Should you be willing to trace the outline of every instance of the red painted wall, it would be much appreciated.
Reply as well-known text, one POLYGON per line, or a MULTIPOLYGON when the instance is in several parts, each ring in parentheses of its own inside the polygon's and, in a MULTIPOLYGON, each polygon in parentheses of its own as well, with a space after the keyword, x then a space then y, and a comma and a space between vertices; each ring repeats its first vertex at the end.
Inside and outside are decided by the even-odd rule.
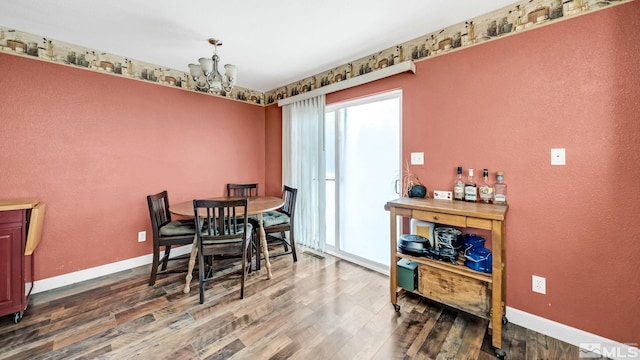
POLYGON ((640 256, 636 227, 640 222, 640 198, 633 192, 640 177, 640 101, 640 43, 636 37, 640 22, 640 1, 630 3, 420 62, 415 75, 404 74, 326 96, 331 103, 397 88, 403 89, 402 153, 406 160, 412 152, 425 152, 425 166, 413 166, 416 173, 429 189, 452 190, 456 167, 474 168, 477 174, 486 166, 494 180, 496 170, 503 170, 508 187, 507 248, 507 305, 530 313, 621 342, 640 343, 640 272, 636 269, 640 256), (550 166, 550 148, 566 147, 567 166, 550 166), (547 295, 536 294, 531 291, 531 274, 547 277, 547 295))
POLYGON ((0 199, 38 198, 47 205, 42 241, 35 253, 35 275, 38 280, 152 253, 152 237, 145 195, 168 190, 171 203, 224 194, 226 182, 256 182, 265 187, 265 132, 263 107, 118 77, 0 53, 0 199), (137 243, 137 231, 147 230, 147 242, 137 243))
POLYGON ((265 113, 265 131, 266 135, 265 160, 265 177, 267 194, 277 196, 282 194, 282 117, 282 108, 275 105, 266 106, 265 113))
MULTIPOLYGON (((634 37, 640 27, 640 2, 636 1, 418 63, 417 75, 404 74, 327 96, 328 104, 395 88, 403 88, 403 157, 414 151, 425 151, 426 164, 414 169, 430 189, 450 189, 457 167, 505 171, 510 203, 507 230, 507 305, 620 342, 640 342, 640 317, 636 310, 640 300, 640 273, 636 269, 640 251, 633 231, 640 220, 640 206, 633 190, 640 175, 640 121, 640 82, 636 73, 640 67, 640 45, 634 37), (567 148, 567 167, 551 167, 549 149, 553 147, 567 148), (530 291, 532 274, 547 277, 547 295, 534 294, 530 291)), ((27 59, 0 54, 0 199, 36 197, 48 204, 42 243, 36 252, 36 277, 40 279, 150 253, 150 242, 136 243, 137 230, 151 231, 144 196, 168 188, 173 203, 222 193, 226 181, 259 182, 271 195, 281 192, 280 109, 275 106, 261 107, 27 59), (232 156, 222 166, 213 162, 215 152, 232 156)))

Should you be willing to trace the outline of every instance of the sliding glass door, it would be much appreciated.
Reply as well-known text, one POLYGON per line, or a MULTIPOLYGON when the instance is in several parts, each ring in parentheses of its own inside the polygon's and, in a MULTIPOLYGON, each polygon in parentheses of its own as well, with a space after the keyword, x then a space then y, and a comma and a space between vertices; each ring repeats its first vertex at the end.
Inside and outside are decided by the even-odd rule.
POLYGON ((390 255, 389 251, 389 214, 384 209, 384 205, 387 201, 398 197, 395 186, 401 170, 400 139, 401 91, 395 91, 349 102, 327 106, 325 118, 326 178, 326 247, 328 252, 338 256, 382 272, 388 272, 390 255))

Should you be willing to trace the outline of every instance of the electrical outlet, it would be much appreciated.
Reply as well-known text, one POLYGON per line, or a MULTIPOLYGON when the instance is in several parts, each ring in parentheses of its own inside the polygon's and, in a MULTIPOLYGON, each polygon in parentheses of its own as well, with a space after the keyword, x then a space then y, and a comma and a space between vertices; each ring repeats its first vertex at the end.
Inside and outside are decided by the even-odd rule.
POLYGON ((537 276, 536 275, 532 275, 532 291, 538 293, 542 294, 546 294, 546 278, 537 276))
POLYGON ((142 242, 146 241, 146 231, 142 231, 138 232, 138 242, 142 242))
POLYGON ((565 148, 552 148, 551 151, 551 165, 566 165, 566 155, 565 148))

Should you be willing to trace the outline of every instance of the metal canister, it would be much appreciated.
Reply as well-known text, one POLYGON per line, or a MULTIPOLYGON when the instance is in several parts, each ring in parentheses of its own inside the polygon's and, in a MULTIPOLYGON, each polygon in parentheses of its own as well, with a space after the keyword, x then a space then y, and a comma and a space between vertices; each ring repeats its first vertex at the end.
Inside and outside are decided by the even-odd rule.
POLYGON ((453 249, 458 251, 461 247, 461 240, 460 242, 461 231, 455 228, 447 227, 439 227, 434 230, 434 234, 436 245, 435 247, 438 248, 444 247, 453 249))

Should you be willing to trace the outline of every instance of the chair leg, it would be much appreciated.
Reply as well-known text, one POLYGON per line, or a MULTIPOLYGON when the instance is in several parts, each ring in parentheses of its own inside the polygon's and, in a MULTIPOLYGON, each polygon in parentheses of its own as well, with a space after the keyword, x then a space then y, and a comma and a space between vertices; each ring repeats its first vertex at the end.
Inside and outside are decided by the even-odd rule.
POLYGON ((253 235, 254 237, 254 241, 256 252, 256 268, 255 266, 256 271, 259 271, 261 267, 261 243, 259 234, 255 231, 253 235))
POLYGON ((254 251, 255 251, 252 240, 253 240, 253 235, 252 235, 250 243, 248 247, 247 255, 244 259, 245 262, 248 262, 249 266, 248 269, 248 273, 251 274, 253 270, 253 263, 254 251))
POLYGON ((160 270, 164 271, 166 270, 170 254, 171 246, 172 245, 166 245, 162 262, 162 269, 160 270))
POLYGON ((285 233, 284 231, 280 233, 281 236, 284 249, 285 252, 288 252, 289 250, 288 244, 286 240, 285 233))
POLYGON ((198 255, 199 259, 199 277, 200 279, 199 284, 200 300, 200 304, 204 304, 204 287, 206 271, 205 268, 204 257, 201 253, 201 249, 199 249, 200 251, 198 255))
POLYGON ((155 245, 154 243, 153 257, 149 286, 153 286, 155 283, 157 275, 157 271, 159 264, 159 250, 160 252, 159 246, 155 245))
POLYGON ((289 232, 289 237, 292 255, 293 255, 293 261, 296 262, 297 262, 297 257, 295 243, 293 232, 293 230, 292 228, 289 232))
POLYGON ((248 259, 247 258, 243 259, 244 262, 248 261, 250 262, 250 266, 249 267, 248 272, 251 273, 253 266, 252 267, 253 253, 253 246, 250 245, 248 251, 247 255, 248 259))
MULTIPOLYGON (((247 260, 246 262, 247 254, 247 247, 245 247, 243 251, 242 262, 242 267, 241 284, 240 295, 240 299, 244 299, 244 286, 245 282, 246 270, 247 260)), ((248 267, 251 267, 250 263, 248 267)))

